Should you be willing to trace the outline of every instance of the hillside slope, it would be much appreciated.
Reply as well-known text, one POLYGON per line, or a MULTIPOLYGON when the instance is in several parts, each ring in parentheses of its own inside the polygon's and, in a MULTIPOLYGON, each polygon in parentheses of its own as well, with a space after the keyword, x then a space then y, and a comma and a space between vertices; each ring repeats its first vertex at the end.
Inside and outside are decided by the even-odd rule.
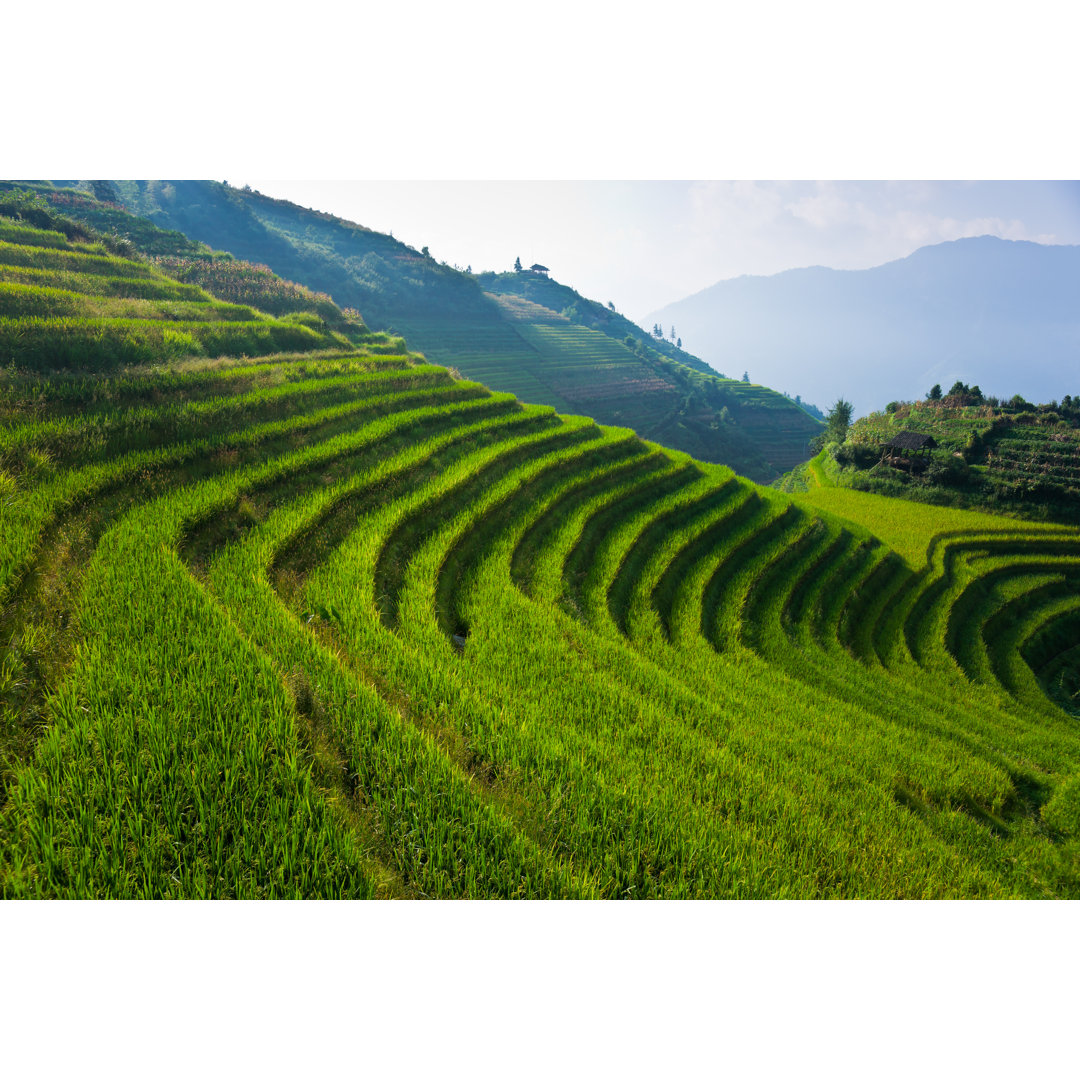
MULTIPOLYGON (((514 392, 524 400, 582 412, 602 422, 623 424, 707 461, 725 463, 753 479, 766 482, 807 457, 807 443, 821 427, 794 403, 759 386, 748 393, 732 383, 705 386, 712 369, 669 342, 656 340, 620 315, 541 275, 472 275, 456 270, 389 237, 335 217, 251 192, 205 181, 121 181, 108 190, 98 181, 97 194, 110 194, 130 210, 201 243, 219 245, 241 258, 265 264, 282 276, 331 295, 338 304, 359 309, 368 325, 404 335, 413 348, 498 390, 514 392), (497 298, 517 294, 547 309, 536 324, 528 322, 497 298), (575 323, 594 333, 560 332, 562 312, 568 308, 575 323)), ((103 210, 93 208, 91 184, 82 182, 82 193, 44 191, 49 199, 61 199, 68 212, 120 229, 111 203, 103 210)))
MULTIPOLYGON (((6 368, 0 390, 0 896, 15 897, 1080 897, 1080 649, 1080 532, 835 490, 795 500, 617 429, 491 392, 374 340, 333 354, 198 359, 48 379, 6 368)), ((21 240, 45 261, 71 239, 27 230, 21 240)), ((47 270, 41 288, 59 286, 64 270, 47 270)))
MULTIPOLYGON (((16 370, 45 373, 99 371, 173 357, 257 355, 264 352, 347 348, 372 335, 360 320, 318 306, 317 299, 305 290, 296 295, 280 316, 268 314, 248 304, 219 300, 197 284, 171 277, 156 264, 117 242, 55 215, 37 197, 9 192, 0 194, 0 361, 16 370)), ((222 263, 224 277, 236 271, 234 264, 222 263)), ((183 259, 189 268, 204 262, 200 259, 183 259)))
POLYGON ((613 306, 588 299, 574 289, 559 282, 548 274, 523 271, 503 273, 486 272, 475 275, 485 293, 501 296, 517 296, 569 318, 574 323, 602 333, 618 341, 646 346, 653 352, 705 374, 716 375, 715 369, 667 339, 646 333, 641 327, 616 311, 613 306))
POLYGON ((767 277, 746 276, 722 282, 654 313, 649 318, 677 324, 688 346, 723 371, 748 369, 753 378, 820 401, 849 400, 863 414, 891 399, 916 400, 935 382, 947 387, 960 378, 979 384, 985 392, 1008 398, 1017 392, 1044 402, 1080 390, 1074 381, 1080 362, 1080 247, 1011 241, 986 236, 923 247, 907 257, 868 270, 840 271, 819 267, 793 270, 767 277))
POLYGON ((786 398, 766 388, 704 374, 645 348, 635 347, 513 293, 489 294, 503 313, 503 329, 496 333, 480 325, 460 324, 451 333, 440 319, 405 318, 395 324, 409 341, 431 359, 451 366, 491 387, 513 392, 524 400, 590 416, 600 422, 629 426, 641 435, 692 454, 700 460, 726 464, 750 479, 765 483, 808 458, 808 441, 820 432, 821 424, 786 398))

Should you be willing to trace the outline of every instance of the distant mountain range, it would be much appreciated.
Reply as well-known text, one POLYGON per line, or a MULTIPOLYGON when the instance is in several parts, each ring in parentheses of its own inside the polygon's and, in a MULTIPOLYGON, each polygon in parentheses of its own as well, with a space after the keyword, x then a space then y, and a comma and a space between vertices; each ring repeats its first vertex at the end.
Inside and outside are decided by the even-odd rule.
POLYGON ((1080 245, 1042 245, 985 236, 926 246, 905 257, 868 270, 846 271, 815 267, 727 280, 652 313, 646 321, 675 326, 686 346, 718 369, 736 376, 746 369, 752 379, 827 406, 841 396, 853 402, 857 415, 881 408, 891 400, 918 400, 937 382, 946 389, 957 379, 980 386, 984 393, 1006 398, 1018 393, 1035 402, 1080 393, 1080 245))

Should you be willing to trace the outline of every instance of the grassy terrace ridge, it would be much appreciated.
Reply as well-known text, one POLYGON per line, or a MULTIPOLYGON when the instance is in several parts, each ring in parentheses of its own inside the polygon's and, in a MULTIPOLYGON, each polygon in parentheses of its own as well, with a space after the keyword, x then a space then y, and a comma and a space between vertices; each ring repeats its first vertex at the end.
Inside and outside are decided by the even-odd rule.
POLYGON ((617 427, 489 390, 371 333, 350 348, 94 366, 44 378, 42 361, 4 372, 0 388, 0 892, 2 897, 418 897, 449 898, 1080 897, 1080 530, 1068 524, 1030 522, 833 487, 822 457, 811 462, 805 492, 787 495, 617 427))
POLYGON ((158 264, 185 281, 199 281, 219 297, 281 314, 265 295, 232 287, 215 291, 207 267, 219 268, 212 247, 229 249, 246 268, 264 267, 348 309, 359 309, 368 325, 406 338, 413 349, 494 389, 566 412, 582 412, 603 423, 631 426, 639 435, 711 462, 722 462, 754 480, 767 483, 808 457, 808 441, 820 431, 819 421, 784 395, 717 376, 707 364, 666 339, 658 339, 613 310, 541 274, 471 274, 371 229, 252 191, 212 181, 45 182, 32 187, 52 208, 100 230, 113 232, 158 258, 158 264), (538 319, 523 319, 515 302, 531 306, 538 319))

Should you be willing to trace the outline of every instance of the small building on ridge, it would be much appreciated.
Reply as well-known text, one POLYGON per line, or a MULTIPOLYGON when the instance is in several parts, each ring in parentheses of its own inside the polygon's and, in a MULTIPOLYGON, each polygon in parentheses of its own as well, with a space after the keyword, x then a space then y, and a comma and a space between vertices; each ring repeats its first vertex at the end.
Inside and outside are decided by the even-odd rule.
POLYGON ((893 465, 910 468, 918 464, 920 469, 929 456, 931 450, 936 449, 939 445, 933 437, 924 433, 902 430, 882 445, 882 460, 893 465))

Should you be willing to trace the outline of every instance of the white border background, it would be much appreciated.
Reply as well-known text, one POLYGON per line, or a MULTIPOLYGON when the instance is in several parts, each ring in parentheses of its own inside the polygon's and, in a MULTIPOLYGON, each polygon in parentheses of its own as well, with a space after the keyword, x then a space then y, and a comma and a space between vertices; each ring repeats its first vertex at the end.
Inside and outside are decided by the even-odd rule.
MULTIPOLYGON (((501 2, 399 3, 392 11, 314 1, 288 9, 196 0, 164 9, 133 3, 23 5, 4 13, 4 119, 0 171, 5 177, 86 176, 465 178, 1065 179, 1080 176, 1075 128, 1075 37, 1065 3, 942 2, 721 4, 557 1, 512 10, 501 2)), ((5 1073, 15 1076, 182 1076, 355 1074, 525 1076, 950 1076, 1029 1074, 1073 1062, 1078 941, 1076 903, 847 903, 789 904, 5 904, 0 909, 5 1073)))

